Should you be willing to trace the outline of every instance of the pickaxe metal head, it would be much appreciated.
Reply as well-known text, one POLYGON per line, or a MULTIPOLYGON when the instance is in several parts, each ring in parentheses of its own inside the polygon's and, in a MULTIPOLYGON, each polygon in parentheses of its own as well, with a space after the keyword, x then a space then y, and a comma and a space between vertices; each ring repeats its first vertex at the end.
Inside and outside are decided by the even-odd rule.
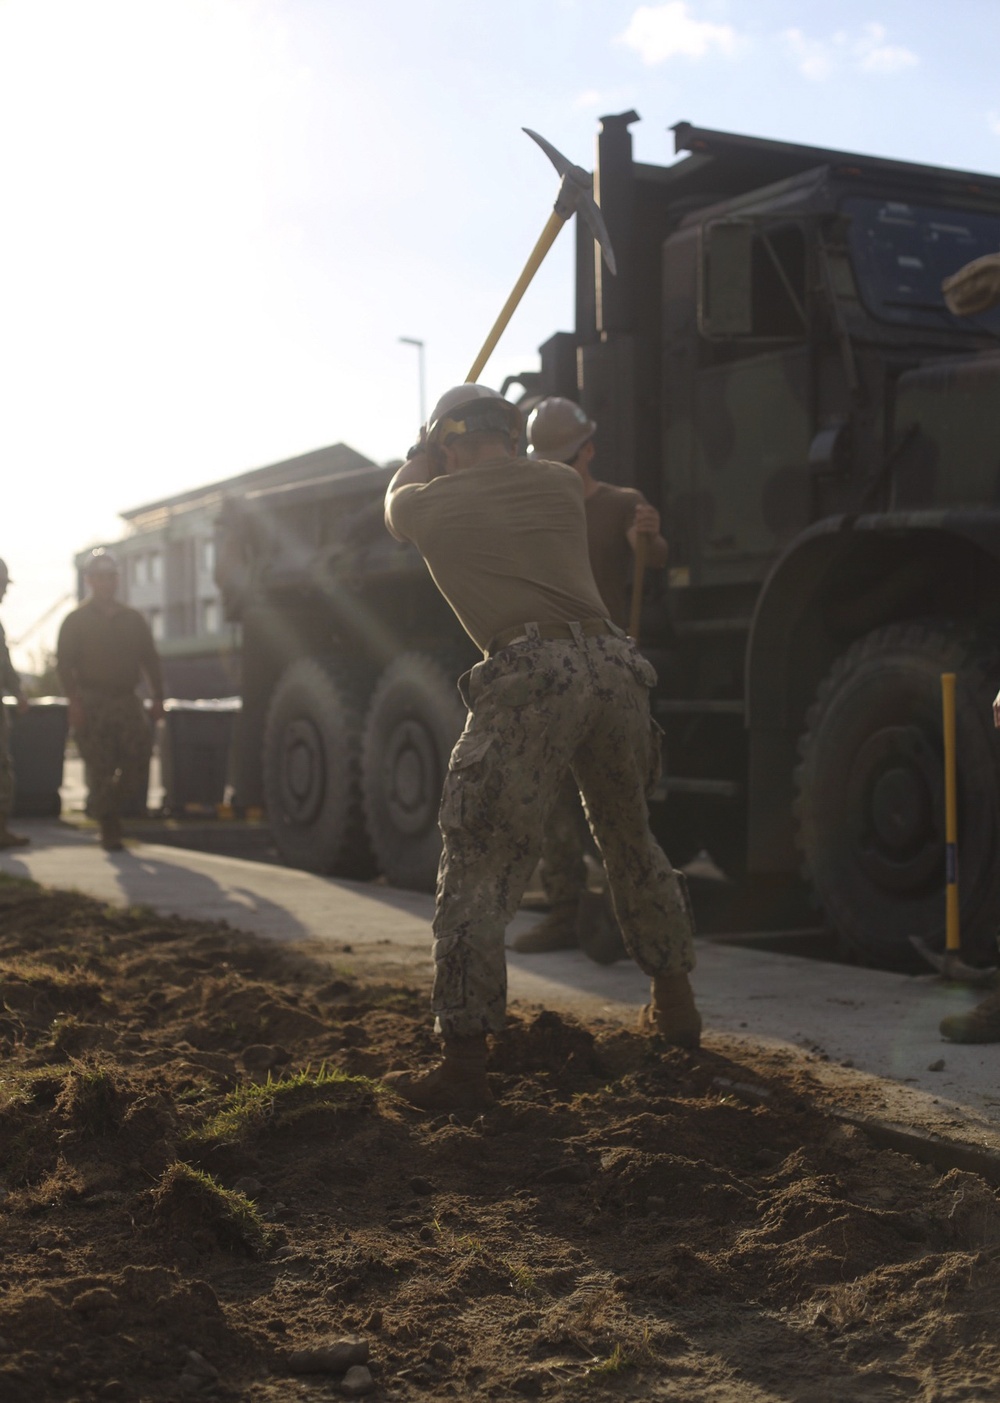
POLYGON ((593 178, 587 171, 571 162, 548 141, 538 133, 528 128, 523 128, 526 134, 534 140, 548 156, 555 168, 562 178, 554 209, 556 214, 565 222, 578 212, 591 231, 596 242, 600 245, 604 261, 611 273, 616 274, 616 261, 608 232, 599 208, 592 196, 593 178))

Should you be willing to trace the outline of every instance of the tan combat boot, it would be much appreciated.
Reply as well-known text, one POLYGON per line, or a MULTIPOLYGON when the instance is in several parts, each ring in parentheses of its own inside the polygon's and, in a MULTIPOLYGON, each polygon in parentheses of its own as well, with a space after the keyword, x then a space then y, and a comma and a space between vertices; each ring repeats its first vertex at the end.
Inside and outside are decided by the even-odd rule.
POLYGON ((26 836, 15 834, 8 829, 5 821, 0 820, 0 849, 4 849, 17 848, 26 846, 30 843, 30 839, 26 836))
POLYGON ((410 1104, 424 1111, 439 1113, 481 1110, 493 1104, 494 1099, 488 1085, 486 1074, 486 1038, 484 1034, 465 1038, 445 1038, 443 1044, 443 1060, 439 1066, 422 1073, 400 1072, 390 1073, 383 1078, 384 1083, 410 1104))
POLYGON ((544 918, 529 930, 518 935, 512 940, 510 948, 519 953, 539 953, 576 948, 578 943, 577 926, 577 902, 555 904, 544 918))
POLYGON ((123 835, 121 822, 118 816, 105 818, 100 821, 100 828, 101 832, 100 841, 102 848, 107 851, 119 851, 123 849, 123 835))
POLYGON ((638 1025, 641 1031, 662 1036, 671 1045, 694 1050, 700 1046, 701 1018, 694 1001, 693 993, 687 973, 667 976, 655 976, 651 983, 652 1002, 640 1011, 638 1025))
POLYGON ((939 1027, 942 1037, 956 1043, 1000 1043, 1000 991, 995 991, 966 1013, 950 1015, 941 1020, 939 1027))

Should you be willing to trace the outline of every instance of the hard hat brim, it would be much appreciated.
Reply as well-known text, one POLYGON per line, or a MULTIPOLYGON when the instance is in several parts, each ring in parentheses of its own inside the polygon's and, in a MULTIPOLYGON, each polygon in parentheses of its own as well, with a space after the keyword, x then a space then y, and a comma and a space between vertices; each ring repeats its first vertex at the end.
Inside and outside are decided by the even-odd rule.
POLYGON ((543 450, 536 448, 530 444, 527 449, 527 456, 543 460, 569 463, 579 452, 585 443, 595 435, 597 427, 596 422, 588 420, 586 429, 582 428, 580 432, 559 444, 549 446, 543 450))

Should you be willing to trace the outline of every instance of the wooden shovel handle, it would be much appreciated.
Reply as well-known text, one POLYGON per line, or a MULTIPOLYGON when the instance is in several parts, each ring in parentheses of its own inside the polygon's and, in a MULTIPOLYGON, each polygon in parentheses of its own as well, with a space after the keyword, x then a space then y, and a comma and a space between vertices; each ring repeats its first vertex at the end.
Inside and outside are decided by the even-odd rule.
POLYGON ((628 634, 635 642, 639 642, 639 629, 643 590, 643 584, 647 561, 649 542, 649 535, 645 533, 637 533, 635 543, 633 577, 628 634))

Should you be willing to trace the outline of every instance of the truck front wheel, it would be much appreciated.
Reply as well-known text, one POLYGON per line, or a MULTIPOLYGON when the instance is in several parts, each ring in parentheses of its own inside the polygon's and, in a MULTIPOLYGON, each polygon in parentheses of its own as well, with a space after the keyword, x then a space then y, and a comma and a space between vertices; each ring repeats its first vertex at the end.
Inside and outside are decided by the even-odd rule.
POLYGON ((945 834, 941 673, 956 673, 959 869, 963 953, 967 959, 985 961, 994 956, 1000 901, 1000 744, 992 726, 991 697, 1000 679, 997 661, 946 623, 931 622, 884 626, 859 640, 838 660, 820 687, 799 746, 801 761, 796 773, 798 841, 806 872, 832 924, 849 947, 866 962, 889 968, 912 968, 919 962, 909 937, 916 936, 941 950, 944 937, 945 834))
POLYGON ((378 866, 392 885, 419 890, 433 890, 442 845, 437 819, 443 781, 452 748, 462 730, 465 714, 455 680, 435 659, 413 652, 396 658, 383 673, 372 698, 365 727, 362 757, 362 781, 366 819, 378 866))
POLYGON ((263 743, 264 794, 270 826, 278 851, 289 865, 319 873, 358 878, 373 876, 374 866, 361 812, 359 778, 360 717, 349 686, 318 661, 304 657, 293 662, 279 679, 268 710, 263 743))

